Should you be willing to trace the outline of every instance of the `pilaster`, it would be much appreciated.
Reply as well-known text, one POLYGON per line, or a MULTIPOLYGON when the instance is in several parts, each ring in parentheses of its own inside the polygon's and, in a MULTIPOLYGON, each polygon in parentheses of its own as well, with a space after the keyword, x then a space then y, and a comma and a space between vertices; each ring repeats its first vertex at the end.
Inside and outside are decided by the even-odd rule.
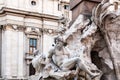
POLYGON ((23 71, 24 65, 23 67, 24 61, 23 62, 24 58, 23 55, 24 57, 24 30, 25 28, 21 26, 17 25, 7 24, 8 25, 4 25, 3 29, 3 33, 2 42, 3 40, 2 45, 2 74, 3 78, 10 79, 23 79, 23 73, 24 75, 23 71))
POLYGON ((17 42, 18 46, 18 76, 21 78, 23 78, 23 72, 24 68, 23 70, 24 66, 23 65, 25 61, 24 60, 24 33, 21 31, 19 31, 18 34, 18 44, 17 42))
POLYGON ((12 56, 11 52, 12 54, 11 49, 11 43, 12 39, 11 41, 12 37, 11 38, 12 34, 12 26, 10 25, 6 25, 2 28, 4 29, 2 39, 3 43, 2 41, 2 76, 5 78, 11 78, 11 71, 12 73, 11 69, 12 67, 11 66, 12 60, 12 56))

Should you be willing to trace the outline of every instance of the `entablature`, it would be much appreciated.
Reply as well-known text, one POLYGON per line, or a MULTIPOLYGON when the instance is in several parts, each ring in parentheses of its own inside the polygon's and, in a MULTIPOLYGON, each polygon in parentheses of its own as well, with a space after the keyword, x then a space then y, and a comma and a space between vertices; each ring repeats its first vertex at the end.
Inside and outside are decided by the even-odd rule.
POLYGON ((15 14, 13 15, 17 14, 15 15, 19 14, 18 15, 26 17, 29 16, 41 18, 51 19, 54 20, 59 20, 61 18, 58 16, 56 16, 42 13, 32 12, 26 11, 15 9, 4 7, 0 10, 0 14, 7 14, 5 15, 10 14, 15 14))

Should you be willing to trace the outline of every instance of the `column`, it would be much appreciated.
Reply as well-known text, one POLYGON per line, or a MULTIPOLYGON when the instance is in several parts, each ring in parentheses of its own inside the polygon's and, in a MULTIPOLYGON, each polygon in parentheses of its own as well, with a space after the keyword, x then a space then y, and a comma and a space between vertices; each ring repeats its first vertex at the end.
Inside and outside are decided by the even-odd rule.
POLYGON ((15 30, 14 29, 11 33, 11 54, 10 52, 11 56, 11 71, 12 69, 11 75, 13 78, 17 78, 17 74, 18 70, 17 71, 18 65, 16 64, 18 64, 17 60, 19 56, 18 55, 18 38, 17 40, 18 34, 16 33, 19 33, 15 30))
POLYGON ((3 78, 10 79, 14 79, 12 78, 19 79, 23 79, 23 73, 24 75, 23 71, 24 67, 23 68, 24 64, 23 66, 24 62, 24 55, 23 57, 24 53, 24 40, 23 42, 24 38, 23 39, 24 35, 23 31, 20 31, 18 26, 12 25, 8 25, 3 28, 5 28, 3 32, 2 41, 3 41, 2 44, 3 48, 2 46, 2 74, 3 78), (16 28, 15 30, 13 27, 13 26, 16 28))
POLYGON ((18 33, 18 57, 19 55, 18 60, 18 74, 19 78, 23 78, 24 74, 23 72, 25 67, 24 66, 24 61, 25 63, 24 58, 24 53, 25 55, 24 48, 24 34, 22 30, 23 30, 22 26, 18 33))
POLYGON ((11 66, 11 56, 12 58, 11 51, 11 47, 12 49, 11 44, 12 39, 11 41, 12 31, 12 27, 8 25, 4 26, 5 30, 4 28, 2 39, 3 43, 2 41, 2 74, 3 78, 11 78, 11 71, 12 73, 11 66))

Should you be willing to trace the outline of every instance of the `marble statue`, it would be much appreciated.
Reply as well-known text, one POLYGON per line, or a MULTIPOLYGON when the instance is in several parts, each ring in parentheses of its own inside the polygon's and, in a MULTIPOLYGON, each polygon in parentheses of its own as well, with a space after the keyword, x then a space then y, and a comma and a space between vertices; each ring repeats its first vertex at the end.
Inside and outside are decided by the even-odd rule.
MULTIPOLYGON (((75 52, 71 50, 66 46, 69 45, 65 42, 63 41, 65 41, 61 36, 56 38, 55 37, 54 43, 55 41, 55 45, 54 48, 49 51, 48 57, 46 57, 46 61, 48 58, 49 63, 53 64, 49 66, 48 65, 47 63, 46 66, 48 66, 44 68, 45 70, 43 71, 48 70, 47 68, 51 69, 47 72, 50 73, 47 75, 55 78, 57 79, 57 80, 66 78, 71 77, 70 75, 72 74, 76 78, 75 76, 79 73, 79 70, 83 70, 85 72, 92 78, 93 78, 100 75, 101 73, 101 71, 93 64, 89 61, 85 61, 84 57, 81 55, 83 54, 82 52, 80 55, 80 51, 75 52)), ((83 45, 83 46, 79 43, 81 46, 81 48, 78 48, 78 46, 76 44, 74 45, 77 50, 81 49, 81 53, 82 51, 84 52, 85 49, 86 51, 85 45, 83 45)), ((33 58, 33 62, 32 60, 33 64, 37 63, 38 64, 42 64, 36 61, 35 60, 38 60, 38 61, 42 58, 40 56, 38 57, 34 58, 36 59, 34 60, 33 58)), ((80 40, 81 38, 81 40, 85 39, 86 36, 83 35, 80 39, 77 39, 80 40)), ((91 30, 93 29, 94 32, 94 28, 92 28, 91 27, 89 31, 93 31, 91 30)))
POLYGON ((96 73, 94 69, 93 71, 94 71, 93 73, 89 66, 86 65, 82 59, 83 58, 78 57, 80 56, 72 57, 71 58, 69 51, 66 51, 65 49, 66 43, 63 42, 62 39, 58 38, 56 40, 55 38, 55 43, 56 45, 54 49, 50 50, 48 58, 51 59, 53 58, 54 59, 50 62, 54 63, 55 66, 58 66, 58 70, 67 71, 75 67, 78 67, 76 68, 81 69, 87 73, 92 77, 98 76, 100 74, 98 69, 97 71, 96 69, 96 73))
POLYGON ((39 76, 39 80, 71 80, 69 79, 76 80, 85 80, 87 77, 87 80, 120 80, 119 72, 119 65, 120 63, 118 59, 119 55, 119 47, 120 49, 119 43, 118 43, 120 39, 119 35, 120 31, 119 30, 120 10, 119 6, 120 2, 118 0, 110 1, 103 0, 97 7, 93 9, 92 17, 89 19, 84 20, 83 17, 84 17, 81 13, 75 21, 72 26, 65 31, 64 32, 60 32, 60 35, 54 39, 54 42, 55 44, 53 48, 49 50, 48 56, 45 57, 41 54, 37 55, 32 61, 32 63, 34 67, 36 70, 36 74, 40 75, 39 76), (92 61, 91 56, 90 54, 92 50, 94 50, 98 51, 98 59, 100 56, 100 60, 102 64, 102 67, 97 64, 93 63, 95 61, 92 61), (79 75, 83 74, 80 72, 84 72, 85 74, 84 79, 79 75), (96 48, 96 44, 103 44, 101 45, 97 45, 97 47, 96 48), (113 28, 113 23, 116 26, 114 27, 113 28), (114 58, 118 57, 117 58, 117 59, 114 58), (115 68, 115 72, 114 70, 115 68))
POLYGON ((32 60, 32 64, 35 69, 36 73, 34 74, 39 74, 43 68, 45 64, 44 65, 45 60, 45 56, 44 56, 41 54, 39 54, 39 50, 35 50, 34 53, 36 55, 34 59, 32 60))

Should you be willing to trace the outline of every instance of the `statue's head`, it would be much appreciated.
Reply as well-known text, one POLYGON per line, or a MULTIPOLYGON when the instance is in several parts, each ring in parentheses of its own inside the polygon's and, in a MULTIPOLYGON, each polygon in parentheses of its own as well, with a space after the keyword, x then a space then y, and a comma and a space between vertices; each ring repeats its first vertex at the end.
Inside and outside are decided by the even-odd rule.
POLYGON ((68 44, 64 42, 62 38, 58 37, 57 36, 54 40, 55 43, 57 48, 60 49, 64 46, 66 46, 68 44))

